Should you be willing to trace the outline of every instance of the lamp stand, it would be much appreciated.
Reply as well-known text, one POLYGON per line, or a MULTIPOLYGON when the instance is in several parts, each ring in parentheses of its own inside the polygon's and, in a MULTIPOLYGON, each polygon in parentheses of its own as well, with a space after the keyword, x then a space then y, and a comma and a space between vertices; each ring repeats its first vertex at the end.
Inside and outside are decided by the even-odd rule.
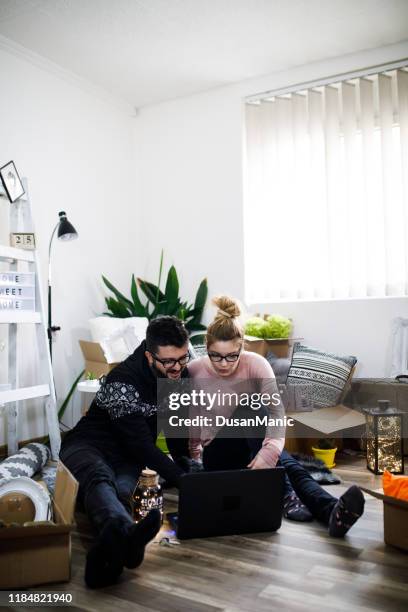
POLYGON ((53 332, 59 331, 61 328, 52 324, 52 294, 51 271, 51 249, 54 236, 59 225, 59 221, 55 227, 52 233, 49 245, 48 260, 48 323, 47 332, 49 343, 49 348, 51 363, 52 361, 52 346, 53 332))

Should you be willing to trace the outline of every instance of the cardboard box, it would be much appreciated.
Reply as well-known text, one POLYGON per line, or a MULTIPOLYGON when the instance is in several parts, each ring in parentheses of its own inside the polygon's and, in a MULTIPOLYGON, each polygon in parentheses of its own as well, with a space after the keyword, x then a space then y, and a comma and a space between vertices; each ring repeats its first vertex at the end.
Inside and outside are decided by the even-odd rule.
MULTIPOLYGON (((303 431, 306 427, 311 433, 311 435, 301 435, 298 437, 321 438, 323 434, 328 435, 337 434, 341 437, 344 430, 350 430, 353 428, 360 428, 355 431, 352 437, 356 436, 360 437, 359 431, 366 421, 365 416, 362 411, 356 410, 343 404, 352 380, 355 369, 355 365, 350 372, 348 378, 340 395, 338 404, 334 406, 315 408, 311 407, 307 410, 297 410, 293 408, 286 411, 303 431)), ((293 431, 291 436, 294 437, 293 431)))
MULTIPOLYGON (((55 525, 42 523, 38 525, 0 528, 0 589, 12 589, 56 582, 65 582, 70 580, 71 548, 70 533, 73 527, 75 506, 78 489, 78 482, 60 461, 57 468, 55 492, 52 504, 55 525)), ((8 509, 7 520, 12 520, 13 511, 17 520, 22 519, 27 508, 18 508, 18 500, 13 500, 13 505, 8 509)))
POLYGON ((273 339, 264 339, 252 336, 246 335, 244 337, 244 348, 248 351, 257 353, 266 358, 267 352, 272 351, 278 358, 291 358, 294 343, 302 340, 303 338, 273 339))
POLYGON ((343 438, 354 438, 358 440, 361 438, 361 430, 364 423, 364 417, 358 412, 344 405, 338 405, 336 406, 313 410, 312 412, 287 412, 287 415, 291 417, 294 421, 294 426, 286 427, 286 435, 285 448, 291 453, 300 453, 312 455, 312 447, 317 446, 318 442, 321 438, 329 437, 334 439, 336 447, 340 451, 343 447, 343 438))
POLYGON ((363 491, 374 497, 383 501, 384 517, 384 540, 386 544, 408 552, 408 502, 403 500, 388 496, 378 491, 373 490, 360 486, 363 491))
POLYGON ((107 374, 115 367, 119 364, 117 363, 108 363, 100 343, 80 340, 79 342, 85 361, 85 373, 92 373, 97 378, 107 374))
POLYGON ((344 405, 340 404, 335 406, 317 409, 305 412, 292 412, 288 413, 295 421, 323 434, 328 435, 365 424, 365 417, 362 413, 344 405))

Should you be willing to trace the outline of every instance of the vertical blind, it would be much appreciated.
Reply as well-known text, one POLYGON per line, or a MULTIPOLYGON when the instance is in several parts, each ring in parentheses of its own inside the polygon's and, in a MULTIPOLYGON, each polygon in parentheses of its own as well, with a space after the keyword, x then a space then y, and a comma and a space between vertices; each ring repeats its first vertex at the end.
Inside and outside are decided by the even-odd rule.
POLYGON ((249 303, 304 299, 338 299, 408 295, 408 72, 404 68, 271 97, 245 104, 245 196, 244 215, 246 298, 249 303))

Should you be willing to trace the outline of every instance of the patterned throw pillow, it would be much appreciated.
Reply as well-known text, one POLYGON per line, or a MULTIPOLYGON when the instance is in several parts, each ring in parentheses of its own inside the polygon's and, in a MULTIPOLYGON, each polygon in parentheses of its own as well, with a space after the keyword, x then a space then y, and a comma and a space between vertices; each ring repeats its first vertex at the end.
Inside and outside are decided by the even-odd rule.
POLYGON ((30 443, 20 449, 17 453, 6 458, 0 465, 0 479, 7 478, 25 476, 30 477, 39 471, 48 461, 50 457, 50 451, 48 447, 40 443, 30 443))
POLYGON ((287 379, 287 385, 298 387, 306 403, 316 408, 335 406, 338 402, 351 370, 357 362, 356 356, 340 356, 305 346, 299 343, 295 343, 292 356, 292 360, 287 379))

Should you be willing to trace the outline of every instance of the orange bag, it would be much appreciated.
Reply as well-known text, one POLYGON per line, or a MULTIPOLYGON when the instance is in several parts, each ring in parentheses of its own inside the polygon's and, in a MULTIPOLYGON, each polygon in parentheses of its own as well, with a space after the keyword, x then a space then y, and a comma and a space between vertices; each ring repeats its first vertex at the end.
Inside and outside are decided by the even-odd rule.
POLYGON ((384 471, 383 478, 383 486, 384 494, 388 496, 397 498, 408 502, 408 476, 398 475, 394 475, 387 471, 384 471))

